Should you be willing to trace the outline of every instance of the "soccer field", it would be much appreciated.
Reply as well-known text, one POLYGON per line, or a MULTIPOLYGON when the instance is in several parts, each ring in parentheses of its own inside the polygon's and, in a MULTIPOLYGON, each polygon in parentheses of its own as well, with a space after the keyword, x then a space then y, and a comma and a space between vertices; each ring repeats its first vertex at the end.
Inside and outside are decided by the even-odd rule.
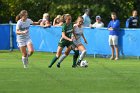
POLYGON ((117 61, 113 61, 105 58, 95 58, 86 56, 86 58, 85 58, 89 63, 89 67, 87 68, 73 68, 71 67, 72 63, 72 55, 68 56, 61 65, 61 68, 57 68, 55 63, 52 68, 48 68, 50 61, 54 56, 55 54, 51 53, 37 52, 35 52, 33 56, 29 58, 30 64, 29 62, 29 67, 28 69, 24 69, 21 61, 21 53, 18 51, 11 52, 5 51, 0 51, 0 93, 140 93, 140 60, 133 58, 129 58, 121 59, 117 61))

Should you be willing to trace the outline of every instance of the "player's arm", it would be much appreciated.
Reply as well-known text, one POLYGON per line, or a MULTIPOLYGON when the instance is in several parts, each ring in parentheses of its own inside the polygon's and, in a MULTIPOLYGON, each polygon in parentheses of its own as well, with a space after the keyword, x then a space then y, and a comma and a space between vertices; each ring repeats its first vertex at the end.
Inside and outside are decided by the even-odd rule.
POLYGON ((35 25, 39 25, 40 21, 36 22, 35 22, 30 19, 28 20, 30 20, 30 24, 35 25))
POLYGON ((77 37, 75 33, 74 34, 74 29, 73 31, 73 35, 76 40, 77 40, 77 37))
POLYGON ((28 31, 29 30, 20 31, 18 28, 16 31, 17 36, 18 35, 23 35, 27 33, 28 31))
POLYGON ((72 41, 72 39, 67 37, 65 34, 65 32, 62 32, 62 38, 69 41, 72 41))
POLYGON ((77 39, 77 37, 75 33, 75 25, 73 28, 72 34, 73 33, 75 39, 77 39))
POLYGON ((83 38, 85 43, 88 44, 86 39, 84 35, 85 34, 82 34, 82 38, 83 38))
POLYGON ((40 22, 39 21, 37 22, 33 22, 32 25, 39 25, 40 22))
POLYGON ((27 33, 28 31, 29 30, 20 31, 20 26, 22 25, 18 22, 17 21, 16 28, 16 34, 19 35, 23 35, 27 33))

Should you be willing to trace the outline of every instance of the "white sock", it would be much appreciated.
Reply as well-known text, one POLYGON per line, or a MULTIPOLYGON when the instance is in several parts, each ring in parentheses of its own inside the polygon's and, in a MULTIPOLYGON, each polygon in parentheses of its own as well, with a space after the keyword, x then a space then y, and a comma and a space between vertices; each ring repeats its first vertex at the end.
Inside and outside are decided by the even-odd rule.
POLYGON ((82 53, 80 55, 79 60, 83 60, 83 58, 84 58, 86 54, 86 50, 82 51, 82 53))
POLYGON ((28 61, 28 57, 26 57, 22 56, 22 61, 25 69, 26 67, 27 69, 28 61))
POLYGON ((66 55, 64 53, 59 59, 58 64, 62 64, 61 63, 66 57, 66 55))

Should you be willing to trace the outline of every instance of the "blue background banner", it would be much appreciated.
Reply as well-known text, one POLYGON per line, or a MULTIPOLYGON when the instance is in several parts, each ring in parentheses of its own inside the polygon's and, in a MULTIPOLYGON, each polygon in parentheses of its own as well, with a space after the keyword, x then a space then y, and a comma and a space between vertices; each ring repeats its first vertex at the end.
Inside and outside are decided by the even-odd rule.
POLYGON ((10 49, 10 26, 8 25, 0 25, 0 50, 6 50, 10 49))
MULTIPOLYGON (((30 29, 30 35, 33 42, 34 48, 37 51, 52 52, 56 52, 58 44, 58 42, 61 36, 61 27, 53 27, 53 26, 49 28, 45 28, 38 26, 31 26, 30 29)), ((109 47, 108 41, 109 31, 105 28, 98 29, 84 28, 84 34, 88 42, 88 44, 85 44, 82 39, 82 41, 85 46, 87 50, 87 54, 111 54, 110 45, 109 47)), ((140 33, 140 29, 121 29, 119 33, 119 50, 120 55, 138 56, 140 56, 140 37, 139 39, 140 33)), ((9 49, 9 26, 7 25, 1 25, 0 28, 0 43, 2 46, 0 49, 9 49), (5 43, 3 42, 4 40, 5 42, 5 43)), ((15 49, 19 48, 17 47, 15 29, 15 25, 13 25, 13 48, 15 49)))

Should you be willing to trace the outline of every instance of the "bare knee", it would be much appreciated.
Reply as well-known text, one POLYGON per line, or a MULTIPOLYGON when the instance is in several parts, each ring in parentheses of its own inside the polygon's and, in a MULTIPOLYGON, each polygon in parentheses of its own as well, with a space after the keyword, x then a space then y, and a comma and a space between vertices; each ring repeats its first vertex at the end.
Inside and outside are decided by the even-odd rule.
POLYGON ((62 53, 61 52, 57 52, 56 55, 56 57, 60 58, 58 57, 60 57, 62 53))
POLYGON ((114 45, 115 48, 118 48, 118 45, 114 45))
POLYGON ((28 52, 30 52, 30 54, 32 54, 34 53, 34 50, 32 50, 28 52))
POLYGON ((27 56, 27 53, 22 53, 22 56, 25 57, 27 56))

